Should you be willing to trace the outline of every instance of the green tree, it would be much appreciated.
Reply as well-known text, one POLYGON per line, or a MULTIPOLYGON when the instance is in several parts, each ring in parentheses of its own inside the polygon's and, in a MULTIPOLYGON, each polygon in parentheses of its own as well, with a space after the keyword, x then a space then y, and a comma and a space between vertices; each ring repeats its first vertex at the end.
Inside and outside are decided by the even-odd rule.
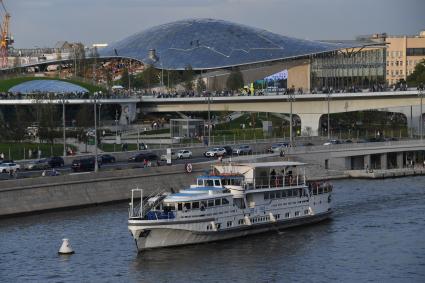
POLYGON ((407 77, 407 81, 408 85, 418 86, 420 83, 425 84, 425 59, 423 59, 416 65, 414 70, 412 74, 411 74, 407 77))
POLYGON ((59 138, 61 135, 59 129, 61 119, 57 105, 50 103, 41 105, 41 113, 40 120, 39 129, 38 133, 40 140, 48 141, 50 144, 54 144, 54 139, 59 138))
POLYGON ((183 78, 184 88, 188 91, 193 90, 194 85, 193 81, 194 77, 195 74, 191 65, 189 65, 185 67, 182 78, 183 78))
POLYGON ((203 77, 199 77, 197 81, 196 87, 198 94, 202 94, 201 93, 206 90, 206 85, 203 79, 201 78, 203 77))
POLYGON ((128 88, 129 84, 130 76, 129 77, 129 72, 128 68, 124 68, 121 79, 121 84, 124 88, 128 88))
POLYGON ((244 87, 244 80, 242 72, 238 69, 236 69, 232 70, 232 71, 227 79, 226 83, 226 87, 230 90, 232 91, 236 91, 244 87))

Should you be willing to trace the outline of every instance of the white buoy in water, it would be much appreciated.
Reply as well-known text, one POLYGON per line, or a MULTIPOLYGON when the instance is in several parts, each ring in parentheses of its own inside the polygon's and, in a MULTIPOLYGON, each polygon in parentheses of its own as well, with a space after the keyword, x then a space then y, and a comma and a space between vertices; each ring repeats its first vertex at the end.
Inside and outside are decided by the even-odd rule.
POLYGON ((58 254, 74 254, 74 251, 71 246, 68 239, 63 239, 63 242, 58 252, 58 254))

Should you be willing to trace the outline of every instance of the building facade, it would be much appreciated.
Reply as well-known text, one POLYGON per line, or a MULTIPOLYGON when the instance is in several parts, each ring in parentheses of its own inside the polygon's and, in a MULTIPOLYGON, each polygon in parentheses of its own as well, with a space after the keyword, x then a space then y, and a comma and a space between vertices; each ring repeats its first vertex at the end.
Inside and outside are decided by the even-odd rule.
POLYGON ((419 33, 419 35, 413 36, 386 36, 385 41, 387 45, 386 58, 386 80, 388 85, 393 85, 402 79, 406 80, 409 75, 413 72, 415 67, 421 60, 425 59, 425 30, 419 33))

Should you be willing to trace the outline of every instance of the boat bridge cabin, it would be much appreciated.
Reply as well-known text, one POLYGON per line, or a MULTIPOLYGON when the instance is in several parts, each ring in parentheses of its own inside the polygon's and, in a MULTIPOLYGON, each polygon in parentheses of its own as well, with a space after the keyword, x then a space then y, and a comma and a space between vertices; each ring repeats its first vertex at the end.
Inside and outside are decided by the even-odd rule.
POLYGON ((280 161, 278 162, 248 163, 244 164, 231 164, 233 163, 216 165, 215 164, 214 169, 215 174, 222 176, 229 175, 237 175, 244 176, 244 185, 246 190, 273 188, 280 187, 287 187, 304 186, 306 185, 305 170, 305 163, 285 161, 280 161))

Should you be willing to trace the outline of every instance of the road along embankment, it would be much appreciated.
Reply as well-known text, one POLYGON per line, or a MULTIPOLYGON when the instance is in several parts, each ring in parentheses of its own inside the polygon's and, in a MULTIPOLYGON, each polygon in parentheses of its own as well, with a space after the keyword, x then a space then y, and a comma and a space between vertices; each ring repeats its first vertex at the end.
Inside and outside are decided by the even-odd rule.
POLYGON ((131 195, 131 190, 137 187, 143 189, 146 197, 155 192, 170 191, 172 187, 176 191, 193 183, 197 175, 210 168, 210 163, 193 164, 193 171, 186 174, 184 165, 166 166, 92 173, 87 173, 50 177, 44 177, 3 181, 0 184, 0 217, 17 214, 23 214, 33 212, 63 208, 98 204, 129 199, 131 195))

